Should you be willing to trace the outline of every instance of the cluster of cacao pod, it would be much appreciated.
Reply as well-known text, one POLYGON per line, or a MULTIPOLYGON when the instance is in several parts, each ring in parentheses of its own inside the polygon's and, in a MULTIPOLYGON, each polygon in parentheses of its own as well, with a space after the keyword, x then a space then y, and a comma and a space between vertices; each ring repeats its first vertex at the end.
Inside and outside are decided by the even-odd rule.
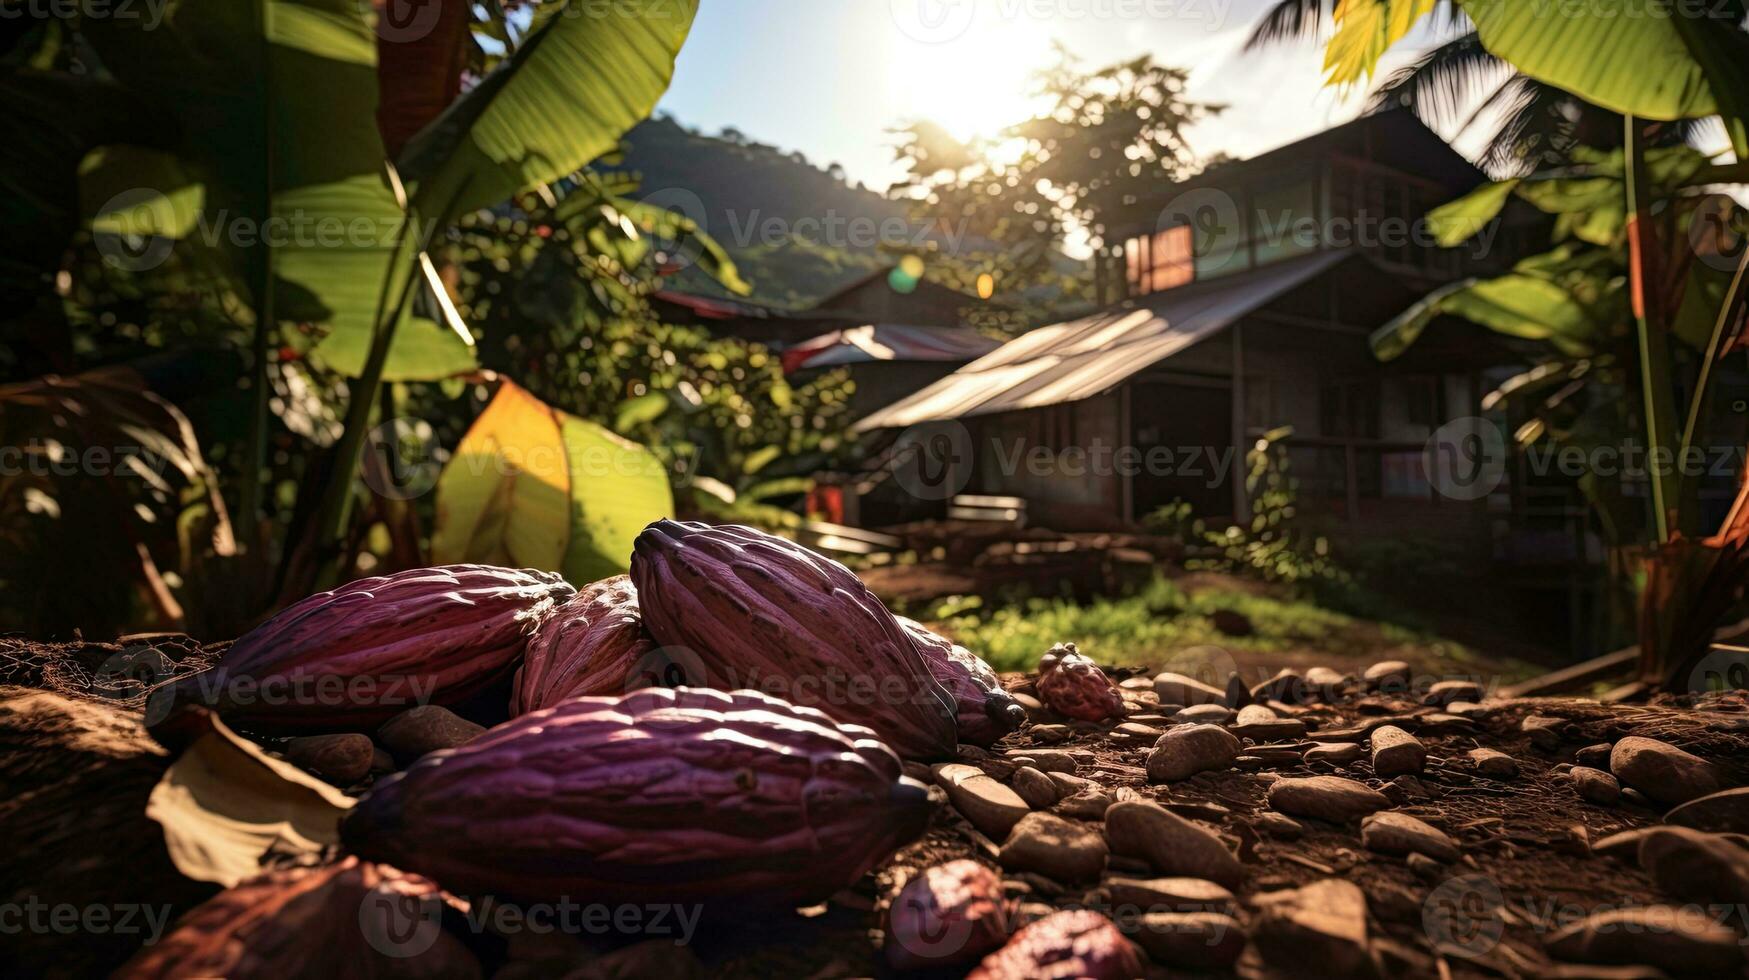
POLYGON ((370 865, 421 876, 457 894, 543 900, 586 895, 593 901, 694 902, 710 906, 795 905, 816 901, 852 883, 896 848, 921 835, 930 810, 923 786, 901 775, 900 760, 947 758, 959 740, 989 744, 1024 721, 1024 713, 979 658, 917 624, 894 617, 846 567, 788 541, 750 528, 659 521, 636 540, 631 573, 576 590, 552 573, 469 565, 422 569, 355 582, 292 605, 239 640, 213 670, 169 684, 148 702, 149 721, 199 704, 250 730, 273 734, 350 731, 383 723, 414 702, 454 706, 511 679, 510 720, 457 747, 434 752, 374 785, 341 825, 345 847, 370 865))

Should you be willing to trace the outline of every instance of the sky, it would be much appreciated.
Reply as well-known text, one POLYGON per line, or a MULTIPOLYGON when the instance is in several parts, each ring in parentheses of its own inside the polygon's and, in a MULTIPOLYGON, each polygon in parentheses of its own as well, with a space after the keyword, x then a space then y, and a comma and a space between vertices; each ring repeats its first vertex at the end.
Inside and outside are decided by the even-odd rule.
MULTIPOLYGON (((1052 62, 1052 39, 1059 39, 1091 68, 1150 53, 1159 63, 1190 69, 1190 99, 1228 105, 1222 114, 1197 124, 1189 133, 1196 154, 1247 157, 1351 119, 1364 109, 1364 93, 1341 94, 1323 86, 1319 45, 1287 42, 1260 53, 1242 53, 1242 43, 1271 0, 705 0, 678 63, 672 86, 659 109, 709 134, 731 125, 755 140, 802 152, 818 166, 839 162, 851 179, 881 190, 898 177, 888 129, 918 118, 933 119, 960 138, 991 133, 1032 114, 1029 73, 1052 62)), ((1393 49, 1383 67, 1400 63, 1413 52, 1393 49)))

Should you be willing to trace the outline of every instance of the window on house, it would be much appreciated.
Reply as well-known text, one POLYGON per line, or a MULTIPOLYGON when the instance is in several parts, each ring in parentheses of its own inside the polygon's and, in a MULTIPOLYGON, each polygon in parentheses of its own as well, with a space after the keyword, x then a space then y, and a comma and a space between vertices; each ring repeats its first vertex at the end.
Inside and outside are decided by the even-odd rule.
POLYGON ((1252 194, 1253 236, 1256 259, 1259 264, 1314 251, 1320 246, 1317 207, 1317 182, 1308 178, 1282 186, 1261 188, 1252 194))
POLYGON ((1145 236, 1130 239, 1125 246, 1126 269, 1132 295, 1143 295, 1168 289, 1190 282, 1194 277, 1191 230, 1188 225, 1179 225, 1145 236))

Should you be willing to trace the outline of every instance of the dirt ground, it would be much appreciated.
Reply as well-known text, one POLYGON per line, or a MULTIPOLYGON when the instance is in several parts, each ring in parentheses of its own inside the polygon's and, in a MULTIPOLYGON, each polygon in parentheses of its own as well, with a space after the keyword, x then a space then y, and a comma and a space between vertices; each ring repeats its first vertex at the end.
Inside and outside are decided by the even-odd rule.
MULTIPOLYGON (((1331 703, 1269 703, 1280 717, 1302 721, 1309 734, 1268 748, 1247 745, 1234 765, 1165 784, 1149 782, 1146 768, 1151 739, 1126 736, 1117 723, 1072 722, 1035 707, 1029 724, 985 750, 962 745, 960 760, 1004 781, 1019 767, 1013 759, 1048 748, 1073 760, 1074 775, 1090 780, 1115 800, 1151 800, 1221 836, 1244 865, 1235 916, 1249 931, 1255 924, 1257 896, 1333 878, 1359 885, 1366 898, 1366 939, 1374 967, 1385 975, 1424 977, 1660 976, 1658 970, 1571 966, 1551 959, 1544 942, 1563 925, 1603 908, 1674 903, 1632 861, 1592 854, 1591 845, 1613 833, 1659 823, 1661 810, 1625 799, 1610 806, 1584 802, 1561 770, 1580 749, 1631 735, 1654 736, 1710 760, 1737 786, 1749 782, 1749 704, 1737 694, 1640 706, 1606 705, 1580 699, 1495 700, 1446 711, 1411 698, 1351 691, 1331 703), (1297 838, 1279 837, 1264 794, 1277 779, 1333 773, 1379 788, 1397 809, 1446 832, 1461 853, 1455 862, 1432 865, 1367 850, 1356 826, 1302 818, 1297 838), (1364 742, 1370 730, 1388 721, 1419 737, 1429 755, 1422 775, 1380 780, 1366 758, 1339 766, 1300 757, 1312 742, 1364 742), (1483 777, 1465 754, 1477 746, 1496 749, 1518 761, 1516 777, 1483 777), (1553 720, 1532 737, 1523 724, 1532 715, 1553 720)), ((926 867, 960 857, 998 867, 999 846, 943 801, 926 834, 820 907, 750 921, 706 923, 689 946, 633 938, 535 944, 476 937, 471 941, 488 976, 705 976, 731 978, 896 976, 883 955, 885 909, 902 885, 926 867)), ((128 645, 85 644, 51 647, 7 641, 0 682, 65 691, 96 676, 113 682, 106 705, 131 711, 132 700, 115 667, 128 645)), ((1112 857, 1105 872, 1091 880, 1061 881, 1028 871, 1003 874, 1014 925, 1060 909, 1093 907, 1136 929, 1113 904, 1104 883, 1114 875, 1153 877, 1132 858, 1112 857)), ((1151 669, 1117 668, 1131 722, 1163 730, 1173 725, 1150 686, 1151 669)), ((1307 964, 1270 960, 1252 943, 1225 976, 1302 976, 1307 964)), ((173 672, 206 663, 220 650, 171 641, 173 672)), ((1024 695, 1035 690, 1030 674, 1004 674, 1004 685, 1024 695)), ((1186 971, 1144 959, 1150 976, 1184 976, 1186 971)), ((100 869, 105 875, 128 876, 134 865, 127 860, 100 869)), ((945 971, 904 976, 960 976, 967 964, 945 971)), ((929 781, 930 770, 912 762, 907 771, 929 781)), ((1742 930, 1740 908, 1725 913, 1742 930)), ((38 773, 53 762, 39 759, 30 768, 38 773)), ((0 827, 19 846, 16 827, 0 827)))

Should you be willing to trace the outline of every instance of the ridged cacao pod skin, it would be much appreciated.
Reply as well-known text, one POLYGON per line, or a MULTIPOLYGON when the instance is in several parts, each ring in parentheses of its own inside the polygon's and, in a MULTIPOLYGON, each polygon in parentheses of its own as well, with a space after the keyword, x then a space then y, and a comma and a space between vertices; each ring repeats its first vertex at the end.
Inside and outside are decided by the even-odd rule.
POLYGON ((651 524, 635 540, 631 574, 641 600, 646 627, 660 645, 690 650, 705 676, 694 685, 726 689, 748 688, 783 694, 790 702, 819 708, 841 722, 867 726, 905 759, 934 759, 952 756, 956 742, 953 700, 935 681, 915 644, 895 618, 847 567, 784 539, 749 527, 663 521, 651 524))
POLYGON ((1052 710, 1067 717, 1095 722, 1124 716, 1125 712, 1121 694, 1095 662, 1080 654, 1074 643, 1058 644, 1041 659, 1040 675, 1036 685, 1040 700, 1052 710))
POLYGON ((448 565, 364 579, 297 601, 236 641, 212 670, 184 678, 156 692, 146 708, 148 719, 163 720, 173 705, 206 704, 230 722, 276 732, 355 731, 371 728, 420 703, 456 705, 512 672, 536 626, 576 591, 555 573, 480 565, 448 565))
POLYGON ((992 668, 968 649, 952 642, 911 619, 899 615, 898 621, 913 640, 933 676, 955 700, 958 742, 988 746, 1026 721, 1025 710, 1004 689, 992 668))
POLYGON ((1144 975, 1136 950, 1108 918, 1091 910, 1066 910, 1051 914, 1019 929, 1004 947, 986 957, 966 980, 1069 980, 1076 977, 1091 980, 1133 980, 1144 975))
POLYGON ((655 642, 644 628, 636 592, 628 575, 621 575, 586 586, 539 625, 528 644, 514 685, 510 709, 512 716, 550 707, 574 697, 624 694, 643 657, 655 648, 655 642))
POLYGON ((1000 876, 990 868, 967 858, 929 867, 908 882, 889 908, 885 955, 893 967, 900 970, 930 969, 976 959, 1001 946, 1007 937, 1009 910, 1000 876))
POLYGON ((120 980, 152 980, 191 977, 225 977, 231 980, 278 980, 285 977, 408 978, 456 980, 480 977, 482 968, 460 939, 443 931, 437 915, 444 897, 431 881, 349 857, 331 866, 277 871, 240 883, 185 913, 157 943, 145 946, 113 975, 120 980))
POLYGON ((850 884, 899 846, 921 835, 931 814, 926 788, 902 776, 898 758, 865 729, 834 724, 826 715, 751 691, 652 688, 621 697, 580 698, 513 719, 459 748, 436 752, 377 784, 343 820, 342 841, 353 852, 427 875, 453 892, 537 901, 700 903, 714 907, 793 907, 817 901, 850 884))

